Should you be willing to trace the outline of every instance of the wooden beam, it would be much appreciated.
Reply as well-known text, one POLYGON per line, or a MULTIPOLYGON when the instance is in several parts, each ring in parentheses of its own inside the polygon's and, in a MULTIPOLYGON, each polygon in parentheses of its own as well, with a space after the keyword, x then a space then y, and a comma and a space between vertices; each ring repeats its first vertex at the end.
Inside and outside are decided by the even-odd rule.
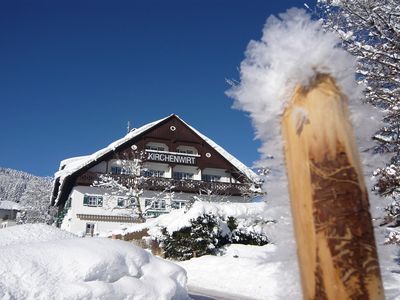
POLYGON ((300 86, 296 87, 293 96, 282 117, 282 132, 284 143, 290 196, 296 236, 304 299, 384 299, 378 259, 369 209, 368 196, 363 177, 349 117, 347 99, 340 91, 332 78, 326 75, 319 75, 311 87, 305 88, 300 86))

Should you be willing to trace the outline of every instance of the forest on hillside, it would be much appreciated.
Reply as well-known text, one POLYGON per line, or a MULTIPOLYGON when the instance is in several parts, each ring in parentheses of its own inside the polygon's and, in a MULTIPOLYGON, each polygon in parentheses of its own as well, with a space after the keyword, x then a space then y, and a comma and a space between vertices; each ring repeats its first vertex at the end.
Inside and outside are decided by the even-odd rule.
POLYGON ((35 176, 31 174, 13 169, 5 168, 0 168, 0 201, 10 201, 18 203, 24 209, 18 222, 25 223, 48 223, 51 219, 49 211, 50 197, 52 178, 35 176))

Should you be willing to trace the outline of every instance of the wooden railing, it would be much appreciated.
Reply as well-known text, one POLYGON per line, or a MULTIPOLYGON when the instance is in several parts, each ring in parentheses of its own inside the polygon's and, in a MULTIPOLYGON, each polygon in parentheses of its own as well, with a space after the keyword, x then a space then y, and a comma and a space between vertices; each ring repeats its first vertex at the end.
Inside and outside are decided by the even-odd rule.
MULTIPOLYGON (((213 194, 239 196, 247 194, 250 192, 248 184, 218 182, 208 182, 197 180, 180 180, 171 178, 157 177, 147 177, 140 182, 140 187, 147 190, 163 191, 169 189, 173 191, 193 193, 202 193, 206 194, 210 190, 213 194)), ((78 177, 76 181, 76 185, 81 185, 88 186, 92 185, 94 181, 99 180, 101 173, 88 172, 78 177)), ((130 175, 110 174, 110 176, 125 186, 133 186, 133 179, 130 175)))

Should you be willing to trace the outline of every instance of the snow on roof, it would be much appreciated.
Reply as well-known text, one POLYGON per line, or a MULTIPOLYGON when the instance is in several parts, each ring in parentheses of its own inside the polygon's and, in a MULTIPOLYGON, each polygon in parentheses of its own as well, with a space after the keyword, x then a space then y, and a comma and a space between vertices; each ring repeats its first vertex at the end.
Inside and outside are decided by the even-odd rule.
POLYGON ((59 170, 63 170, 66 165, 70 165, 70 168, 72 164, 79 164, 86 160, 90 158, 90 155, 85 155, 87 156, 82 156, 74 157, 62 160, 60 163, 60 165, 59 170))
POLYGON ((70 175, 91 163, 97 160, 104 155, 114 150, 119 146, 133 138, 152 127, 158 124, 168 118, 168 117, 152 122, 130 132, 122 138, 112 143, 106 147, 90 155, 77 157, 66 159, 61 162, 60 167, 64 162, 65 166, 63 169, 56 172, 55 175, 56 178, 60 178, 61 182, 66 177, 70 175))
MULTIPOLYGON (((260 177, 215 142, 204 135, 188 124, 176 115, 169 115, 169 116, 147 124, 137 129, 131 131, 122 138, 118 140, 90 155, 75 157, 63 160, 60 164, 60 170, 55 173, 55 178, 60 180, 60 185, 62 186, 65 178, 70 175, 85 167, 91 163, 99 159, 106 154, 114 150, 121 145, 130 140, 149 129, 157 125, 163 121, 173 116, 177 118, 192 130, 226 159, 253 182, 260 183, 260 177)), ((57 202, 60 195, 59 192, 54 202, 57 202)), ((53 191, 54 193, 55 186, 54 185, 53 191)))
POLYGON ((193 127, 188 124, 187 123, 177 116, 178 118, 190 128, 204 140, 213 148, 232 164, 241 172, 247 176, 248 178, 254 182, 260 182, 260 177, 245 165, 241 162, 219 145, 209 138, 201 133, 193 127))
POLYGON ((12 201, 4 200, 2 201, 0 201, 0 209, 7 210, 20 210, 23 208, 17 203, 12 201))

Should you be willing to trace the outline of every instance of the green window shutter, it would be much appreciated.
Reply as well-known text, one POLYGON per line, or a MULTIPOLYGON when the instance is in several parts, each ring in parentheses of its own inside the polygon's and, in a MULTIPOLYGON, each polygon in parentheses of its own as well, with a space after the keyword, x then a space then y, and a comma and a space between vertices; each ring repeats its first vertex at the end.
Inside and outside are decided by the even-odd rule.
POLYGON ((85 195, 84 196, 83 201, 83 205, 86 205, 86 207, 89 203, 89 196, 85 195))
POLYGON ((64 206, 69 209, 71 206, 72 199, 70 197, 67 201, 66 205, 64 206))
POLYGON ((98 206, 102 207, 103 205, 103 198, 102 197, 98 197, 97 202, 98 206))

